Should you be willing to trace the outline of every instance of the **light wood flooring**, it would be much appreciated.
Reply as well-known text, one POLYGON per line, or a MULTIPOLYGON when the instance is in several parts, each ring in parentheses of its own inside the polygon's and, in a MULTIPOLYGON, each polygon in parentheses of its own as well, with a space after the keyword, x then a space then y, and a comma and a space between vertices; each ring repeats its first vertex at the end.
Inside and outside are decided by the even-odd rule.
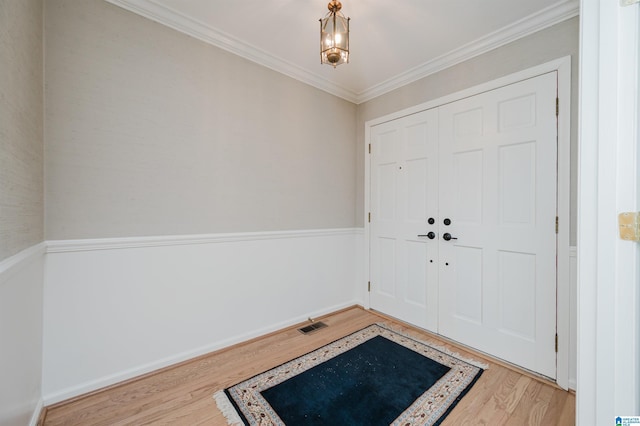
POLYGON ((44 426, 73 425, 226 425, 225 419, 218 410, 212 397, 213 393, 310 351, 373 323, 386 323, 408 334, 429 342, 433 342, 466 356, 486 362, 489 367, 470 391, 443 422, 443 426, 462 425, 545 425, 575 425, 575 396, 533 376, 499 362, 465 350, 412 327, 358 307, 354 307, 322 318, 330 326, 305 336, 293 327, 182 363, 115 386, 48 407, 43 412, 39 424, 44 426))

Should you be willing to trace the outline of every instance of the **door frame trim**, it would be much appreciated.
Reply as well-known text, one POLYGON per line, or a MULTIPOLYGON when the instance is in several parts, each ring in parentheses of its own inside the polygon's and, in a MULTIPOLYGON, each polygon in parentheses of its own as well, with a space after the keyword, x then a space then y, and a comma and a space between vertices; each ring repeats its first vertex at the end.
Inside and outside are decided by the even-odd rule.
MULTIPOLYGON (((562 100, 559 105, 558 131, 557 212, 560 223, 557 238, 556 330, 559 342, 556 360, 556 383, 564 389, 568 389, 570 371, 569 367, 570 317, 570 177, 571 79, 571 56, 567 56, 499 78, 494 80, 395 112, 365 122, 364 153, 365 162, 364 173, 364 234, 365 254, 363 263, 365 282, 370 281, 370 226, 367 216, 370 211, 370 195, 371 177, 369 147, 372 127, 377 125, 472 96, 544 74, 556 71, 558 76, 558 97, 562 100)), ((370 295, 365 286, 365 308, 370 308, 370 295)))

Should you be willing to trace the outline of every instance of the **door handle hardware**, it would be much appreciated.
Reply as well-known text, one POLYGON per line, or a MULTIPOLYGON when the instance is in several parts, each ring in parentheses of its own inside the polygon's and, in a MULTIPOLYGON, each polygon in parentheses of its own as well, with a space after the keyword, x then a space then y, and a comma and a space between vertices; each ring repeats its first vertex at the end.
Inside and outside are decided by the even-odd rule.
POLYGON ((421 237, 426 237, 430 239, 434 239, 435 237, 436 236, 434 232, 430 232, 426 234, 420 234, 416 236, 421 237))
POLYGON ((431 217, 428 219, 428 223, 432 225, 435 223, 435 219, 431 217))
POLYGON ((456 237, 452 237, 450 233, 445 233, 444 235, 443 233, 443 238, 445 241, 456 240, 458 239, 456 237))
POLYGON ((443 222, 445 224, 443 225, 449 226, 451 223, 451 219, 447 218, 445 218, 443 222))

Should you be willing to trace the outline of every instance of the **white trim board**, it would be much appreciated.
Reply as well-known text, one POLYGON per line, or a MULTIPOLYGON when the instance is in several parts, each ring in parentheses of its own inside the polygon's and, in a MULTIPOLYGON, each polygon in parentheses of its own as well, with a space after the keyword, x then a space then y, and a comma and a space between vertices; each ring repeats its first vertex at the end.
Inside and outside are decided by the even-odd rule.
POLYGON ((45 254, 46 248, 46 242, 41 242, 21 251, 14 255, 1 261, 0 262, 0 285, 7 281, 10 276, 24 267, 30 264, 37 256, 45 254))
POLYGON ((29 426, 38 426, 39 422, 40 416, 44 407, 44 402, 42 398, 40 398, 37 403, 30 420, 29 422, 29 426))
POLYGON ((569 374, 568 387, 573 390, 577 390, 577 273, 577 246, 572 246, 569 253, 570 261, 570 271, 571 275, 570 282, 570 329, 569 334, 570 338, 569 347, 570 354, 569 363, 569 374))
POLYGON ((578 336, 576 410, 576 423, 582 425, 605 425, 616 417, 640 414, 640 275, 640 245, 636 242, 620 240, 617 227, 618 213, 640 211, 640 162, 638 117, 640 113, 639 79, 640 63, 640 4, 622 7, 618 1, 604 0, 583 0, 580 30, 580 99, 579 122, 577 265, 578 271, 578 336))
MULTIPOLYGON (((557 359, 557 384, 566 390, 569 386, 569 361, 570 321, 570 241, 569 237, 570 225, 570 116, 571 82, 571 56, 566 56, 525 70, 412 107, 365 122, 364 155, 365 160, 364 193, 365 202, 364 209, 364 225, 365 252, 369 253, 369 238, 370 228, 367 215, 370 210, 370 184, 371 174, 368 147, 373 126, 422 111, 437 107, 546 73, 558 71, 559 118, 558 123, 558 211, 559 223, 557 261, 558 286, 557 301, 557 329, 559 344, 557 359)), ((364 256, 364 275, 369 281, 369 256, 364 256)), ((369 309, 370 305, 368 299, 365 306, 369 309)))
POLYGON ((579 0, 570 0, 556 4, 502 28, 437 58, 431 60, 360 92, 333 83, 320 75, 300 67, 282 58, 274 56, 231 35, 218 30, 150 0, 104 0, 110 3, 230 52, 351 102, 359 104, 442 70, 571 18, 579 15, 579 0))
POLYGON ((333 229, 294 230, 274 231, 207 234, 179 235, 133 237, 63 240, 50 240, 46 242, 46 253, 77 252, 81 251, 112 250, 132 248, 155 247, 219 243, 296 238, 323 237, 345 235, 352 235, 358 232, 362 233, 362 228, 337 228, 333 229))

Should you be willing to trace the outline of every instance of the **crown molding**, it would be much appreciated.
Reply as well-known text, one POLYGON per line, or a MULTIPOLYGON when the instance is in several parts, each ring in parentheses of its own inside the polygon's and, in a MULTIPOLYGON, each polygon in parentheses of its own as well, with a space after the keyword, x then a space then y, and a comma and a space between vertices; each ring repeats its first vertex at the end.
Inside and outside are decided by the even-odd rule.
POLYGON ((358 102, 356 92, 337 85, 318 75, 310 72, 297 65, 282 58, 272 55, 267 52, 226 33, 180 13, 173 9, 156 3, 152 0, 104 0, 110 3, 205 42, 278 72, 334 95, 354 103, 358 102))
POLYGON ((360 104, 432 74, 566 20, 579 15, 579 0, 571 0, 549 7, 456 49, 373 86, 359 93, 335 84, 324 78, 282 58, 270 54, 229 34, 214 28, 151 0, 104 0, 110 3, 181 32, 307 84, 356 104, 360 104))
POLYGON ((552 6, 513 23, 503 28, 471 42, 432 60, 411 69, 372 87, 358 94, 357 103, 362 103, 440 71, 522 38, 566 20, 579 15, 579 0, 570 0, 561 4, 552 6))

